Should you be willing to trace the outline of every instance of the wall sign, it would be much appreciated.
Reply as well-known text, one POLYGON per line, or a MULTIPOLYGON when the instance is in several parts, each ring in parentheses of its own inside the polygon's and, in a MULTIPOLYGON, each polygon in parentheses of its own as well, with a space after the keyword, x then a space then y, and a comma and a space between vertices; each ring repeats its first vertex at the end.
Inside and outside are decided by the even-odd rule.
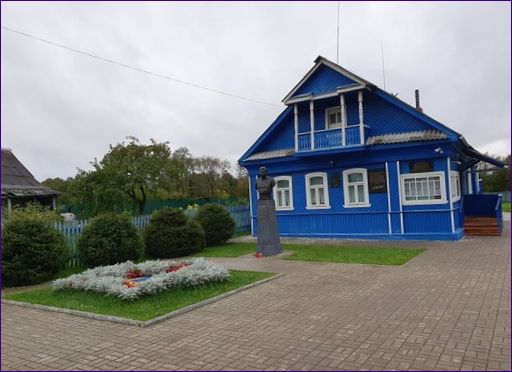
POLYGON ((434 170, 433 163, 432 161, 410 161, 409 163, 410 173, 414 173, 429 172, 434 170))
POLYGON ((383 168, 383 170, 368 170, 368 181, 369 193, 386 193, 387 191, 386 172, 383 168))
POLYGON ((341 183, 340 181, 340 177, 339 173, 332 173, 334 174, 330 174, 329 177, 330 188, 336 188, 340 187, 341 183))

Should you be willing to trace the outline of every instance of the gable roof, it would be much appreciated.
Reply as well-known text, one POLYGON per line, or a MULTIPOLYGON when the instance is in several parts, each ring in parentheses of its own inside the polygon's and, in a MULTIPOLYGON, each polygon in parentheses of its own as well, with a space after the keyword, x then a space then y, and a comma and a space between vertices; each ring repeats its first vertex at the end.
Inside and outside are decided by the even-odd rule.
POLYGON ((246 160, 246 157, 253 153, 256 148, 262 143, 279 124, 285 119, 287 115, 292 113, 293 110, 291 106, 287 106, 276 119, 263 133, 249 149, 240 157, 239 162, 246 160))
POLYGON ((1 157, 2 169, 1 178, 2 176, 1 192, 2 196, 31 196, 56 195, 60 193, 45 186, 38 182, 30 172, 15 156, 10 149, 1 149, 1 157))
POLYGON ((336 79, 329 88, 334 90, 343 86, 354 85, 362 87, 369 85, 373 85, 355 74, 336 64, 322 56, 318 56, 315 60, 315 64, 281 101, 285 103, 296 94, 298 95, 310 93, 315 93, 313 92, 303 92, 299 90, 305 86, 315 73, 324 66, 325 66, 339 73, 340 75, 346 79, 336 79))
POLYGON ((432 141, 447 140, 458 144, 459 150, 471 157, 499 166, 505 165, 481 153, 469 145, 461 134, 434 119, 406 102, 387 92, 375 85, 322 56, 318 56, 315 60, 315 64, 282 100, 288 106, 259 138, 242 156, 238 161, 269 159, 273 158, 293 156, 294 152, 287 148, 273 150, 254 153, 257 148, 283 121, 293 110, 291 103, 312 99, 319 99, 353 90, 366 88, 383 99, 406 112, 430 126, 433 129, 403 133, 392 133, 379 136, 369 137, 366 144, 370 145, 400 143, 422 141, 432 141), (313 80, 315 74, 323 67, 330 69, 346 78, 345 80, 340 78, 334 79, 334 82, 322 82, 324 88, 316 91, 313 86, 308 87, 309 80, 313 80), (321 94, 330 89, 330 94, 321 94))

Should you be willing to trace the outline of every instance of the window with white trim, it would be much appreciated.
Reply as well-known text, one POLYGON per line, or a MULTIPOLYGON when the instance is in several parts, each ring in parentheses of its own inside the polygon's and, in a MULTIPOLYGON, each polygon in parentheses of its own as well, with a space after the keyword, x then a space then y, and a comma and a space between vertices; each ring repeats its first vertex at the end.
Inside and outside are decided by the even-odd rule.
POLYGON ((460 173, 456 171, 451 171, 450 179, 451 181, 451 191, 452 203, 461 199, 461 192, 460 177, 460 173))
POLYGON ((357 168, 355 169, 350 169, 343 171, 344 203, 344 208, 359 207, 370 207, 368 187, 367 170, 362 168, 357 168))
POLYGON ((430 204, 441 204, 447 202, 444 172, 426 172, 424 173, 405 174, 401 175, 402 204, 407 205, 430 204))
POLYGON ((329 201, 329 197, 327 183, 327 174, 323 172, 317 172, 315 173, 311 173, 306 175, 306 198, 307 204, 306 209, 313 209, 330 208, 329 201))
POLYGON ((342 106, 336 106, 338 107, 333 107, 326 109, 326 129, 328 129, 341 128, 342 124, 341 107, 342 106))
POLYGON ((288 176, 279 176, 274 178, 276 184, 273 191, 276 208, 276 210, 293 210, 293 202, 292 181, 292 177, 288 176))

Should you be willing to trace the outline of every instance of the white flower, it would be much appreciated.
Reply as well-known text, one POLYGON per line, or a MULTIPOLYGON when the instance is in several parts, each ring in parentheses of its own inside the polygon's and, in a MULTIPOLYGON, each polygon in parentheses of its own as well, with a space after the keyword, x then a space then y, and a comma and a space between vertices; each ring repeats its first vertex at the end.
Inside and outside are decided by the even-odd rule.
POLYGON ((130 261, 119 264, 98 267, 84 271, 82 274, 75 274, 65 278, 54 280, 52 284, 55 290, 72 289, 86 290, 103 293, 126 300, 133 300, 143 295, 157 293, 175 287, 186 287, 197 286, 213 282, 219 282, 227 280, 229 276, 228 270, 222 266, 201 258, 186 260, 154 260, 136 264, 130 261), (131 287, 125 285, 127 271, 139 271, 142 275, 151 276, 144 280, 136 281, 136 285, 131 287), (174 272, 166 272, 167 268, 177 266, 184 263, 188 265, 174 272))

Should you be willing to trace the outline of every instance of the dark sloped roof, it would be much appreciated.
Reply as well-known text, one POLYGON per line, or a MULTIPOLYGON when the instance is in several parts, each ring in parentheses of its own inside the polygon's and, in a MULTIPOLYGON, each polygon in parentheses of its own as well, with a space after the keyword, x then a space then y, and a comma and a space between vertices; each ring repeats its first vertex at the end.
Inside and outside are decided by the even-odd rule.
POLYGON ((38 182, 30 172, 16 157, 10 149, 2 149, 1 156, 2 170, 2 174, 1 192, 2 196, 31 196, 56 195, 60 193, 45 186, 38 182))
POLYGON ((256 153, 252 155, 246 159, 247 161, 256 160, 271 159, 285 157, 289 156, 294 154, 294 150, 295 149, 292 148, 288 149, 284 149, 269 151, 262 152, 256 153))
POLYGON ((449 138, 446 134, 436 130, 427 130, 423 131, 419 131, 400 133, 394 133, 369 137, 367 140, 367 145, 387 144, 412 142, 421 141, 441 140, 449 138))

